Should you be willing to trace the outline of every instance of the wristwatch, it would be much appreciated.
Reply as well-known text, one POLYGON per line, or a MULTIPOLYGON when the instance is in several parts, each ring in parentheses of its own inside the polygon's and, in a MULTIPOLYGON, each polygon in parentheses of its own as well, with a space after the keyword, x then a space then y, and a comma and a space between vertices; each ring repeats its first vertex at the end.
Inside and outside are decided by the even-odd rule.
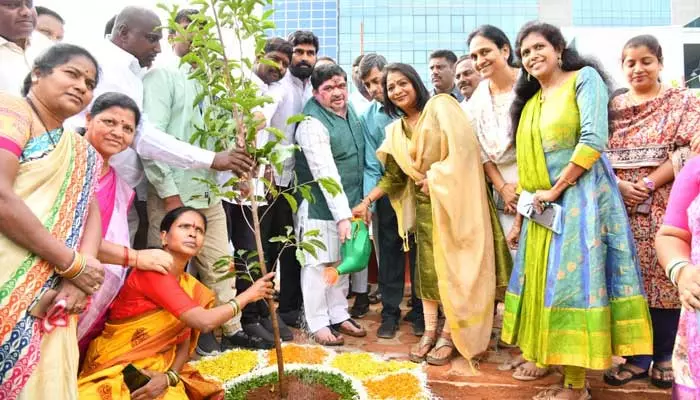
POLYGON ((655 182, 647 177, 643 177, 642 180, 645 186, 652 191, 656 190, 655 189, 655 182))

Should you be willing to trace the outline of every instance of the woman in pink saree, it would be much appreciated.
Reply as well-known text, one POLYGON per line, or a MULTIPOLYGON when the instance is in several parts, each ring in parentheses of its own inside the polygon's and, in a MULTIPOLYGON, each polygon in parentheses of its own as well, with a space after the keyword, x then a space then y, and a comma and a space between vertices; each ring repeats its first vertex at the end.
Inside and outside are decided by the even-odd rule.
POLYGON ((673 184, 663 225, 656 236, 656 247, 659 263, 665 267, 666 273, 673 284, 678 287, 682 309, 673 352, 672 363, 674 380, 673 387, 673 400, 694 400, 700 398, 700 270, 700 194, 700 157, 695 157, 686 164, 677 176, 673 184))
POLYGON ((120 93, 108 92, 98 97, 94 102, 87 117, 86 138, 102 157, 104 161, 99 177, 96 193, 102 219, 102 243, 100 247, 99 258, 104 264, 105 272, 105 280, 100 290, 92 296, 90 305, 81 316, 78 325, 79 352, 84 355, 90 342, 102 332, 109 307, 123 284, 129 266, 144 270, 152 270, 165 273, 172 263, 172 256, 161 250, 134 250, 130 248, 127 214, 133 200, 134 193, 131 187, 121 178, 109 164, 110 158, 126 149, 132 143, 140 118, 140 112, 135 102, 129 97, 120 93))

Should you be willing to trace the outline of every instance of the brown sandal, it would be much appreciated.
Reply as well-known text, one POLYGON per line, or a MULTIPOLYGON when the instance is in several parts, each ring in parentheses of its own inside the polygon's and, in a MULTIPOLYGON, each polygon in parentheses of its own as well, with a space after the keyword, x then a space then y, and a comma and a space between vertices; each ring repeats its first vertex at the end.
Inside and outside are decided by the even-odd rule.
POLYGON ((435 344, 435 331, 432 331, 430 335, 427 331, 426 331, 417 345, 417 347, 410 351, 409 355, 410 361, 417 363, 421 363, 425 360, 427 355, 435 344))
MULTIPOLYGON (((531 399, 536 400, 557 400, 562 398, 558 396, 565 390, 561 385, 553 385, 540 392, 531 399)), ((585 389, 576 400, 591 400, 592 398, 587 385, 585 389)))
POLYGON ((426 359, 427 363, 431 365, 439 366, 446 365, 452 358, 455 352, 455 347, 451 337, 440 336, 437 340, 435 345, 431 351, 427 354, 426 359), (451 351, 447 356, 438 358, 429 354, 435 352, 444 347, 449 347, 451 351))
POLYGON ((337 339, 333 340, 323 340, 318 338, 315 333, 311 335, 314 341, 320 345, 325 346, 342 346, 344 343, 344 338, 337 333, 337 332, 332 329, 331 330, 331 334, 337 339))

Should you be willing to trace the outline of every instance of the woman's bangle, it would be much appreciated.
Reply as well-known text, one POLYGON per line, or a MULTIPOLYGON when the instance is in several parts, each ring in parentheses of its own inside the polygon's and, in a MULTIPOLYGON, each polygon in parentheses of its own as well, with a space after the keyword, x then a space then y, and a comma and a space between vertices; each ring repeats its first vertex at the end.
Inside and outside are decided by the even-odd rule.
POLYGON ((75 250, 73 260, 70 266, 65 270, 59 270, 55 267, 55 272, 60 276, 66 279, 73 279, 77 277, 81 273, 82 273, 86 266, 86 258, 76 251, 75 250))
POLYGON ((127 246, 123 246, 123 252, 124 256, 123 267, 127 268, 128 267, 130 266, 129 261, 129 249, 127 246))
POLYGON ((179 375, 174 370, 170 369, 166 372, 167 379, 168 377, 168 382, 169 386, 173 387, 178 385, 181 379, 179 375))
POLYGON ((86 258, 83 257, 83 258, 80 269, 77 274, 73 277, 67 279, 77 279, 85 270, 87 266, 87 262, 86 258))
POLYGON ((500 193, 507 184, 507 183, 504 179, 502 186, 501 184, 499 188, 497 188, 497 191, 500 193))
POLYGON ((140 250, 139 252, 139 250, 135 250, 135 260, 134 267, 137 268, 138 268, 139 264, 138 259, 140 250))
POLYGON ((240 306, 238 302, 235 298, 233 298, 227 303, 232 307, 233 313, 233 317, 234 317, 239 314, 241 310, 240 306))
POLYGON ((686 266, 691 263, 686 259, 674 259, 668 263, 665 269, 667 276, 673 285, 677 287, 679 282, 677 280, 681 270, 686 266))
POLYGON ((373 200, 369 197, 371 196, 368 196, 366 197, 360 202, 365 203, 366 201, 367 206, 370 206, 373 202, 373 200))

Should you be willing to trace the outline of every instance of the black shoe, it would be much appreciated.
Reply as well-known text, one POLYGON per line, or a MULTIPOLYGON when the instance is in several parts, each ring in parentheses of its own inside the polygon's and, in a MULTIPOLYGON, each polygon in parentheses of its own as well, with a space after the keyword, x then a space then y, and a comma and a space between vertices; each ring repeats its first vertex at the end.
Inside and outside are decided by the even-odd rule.
POLYGON ((425 324, 423 318, 420 318, 413 321, 413 333, 415 336, 422 337, 425 332, 425 324))
POLYGON ((418 320, 418 316, 414 309, 412 309, 404 316, 403 320, 409 322, 414 322, 417 318, 418 320))
POLYGON ((221 352, 221 345, 217 341, 215 336, 212 332, 200 334, 197 344, 196 349, 197 354, 201 356, 209 356, 217 352, 221 352))
POLYGON ((285 324, 290 327, 299 328, 301 327, 301 319, 302 315, 300 310, 291 310, 293 311, 282 312, 278 312, 278 314, 285 324))
POLYGON ((377 331, 377 337, 381 338, 390 339, 394 338, 399 328, 398 320, 393 319, 387 319, 383 320, 380 326, 377 331))
MULTIPOLYGON (((294 337, 293 333, 290 328, 289 328, 278 314, 277 316, 280 335, 282 341, 293 341, 294 337)), ((268 318, 262 318, 260 322, 263 327, 269 332, 273 335, 273 328, 271 318, 267 317, 268 318)))
POLYGON ((243 331, 247 334, 252 337, 258 337, 262 339, 267 342, 274 344, 274 338, 273 334, 269 331, 259 322, 248 324, 243 324, 243 331))
POLYGON ((270 349, 274 347, 274 344, 266 341, 259 337, 251 336, 242 330, 230 336, 224 336, 221 343, 222 349, 226 350, 234 348, 259 349, 270 349))
POLYGON ((357 293, 356 296, 355 301, 351 309, 350 308, 350 313, 351 317, 356 318, 361 318, 365 316, 368 312, 370 303, 369 302, 368 293, 357 293))

